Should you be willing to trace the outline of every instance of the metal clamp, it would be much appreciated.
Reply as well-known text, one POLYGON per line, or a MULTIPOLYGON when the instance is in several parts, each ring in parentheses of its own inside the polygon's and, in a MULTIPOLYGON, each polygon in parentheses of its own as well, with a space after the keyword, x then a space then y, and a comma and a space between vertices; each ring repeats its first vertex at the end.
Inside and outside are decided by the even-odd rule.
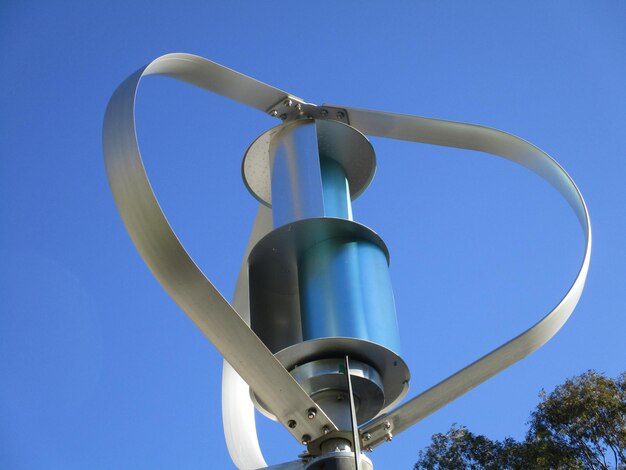
POLYGON ((311 119, 334 120, 349 124, 348 114, 346 110, 341 108, 330 106, 318 106, 314 104, 308 103, 301 99, 291 95, 289 95, 271 106, 267 109, 267 113, 272 117, 276 117, 284 121, 290 121, 300 119, 311 119))

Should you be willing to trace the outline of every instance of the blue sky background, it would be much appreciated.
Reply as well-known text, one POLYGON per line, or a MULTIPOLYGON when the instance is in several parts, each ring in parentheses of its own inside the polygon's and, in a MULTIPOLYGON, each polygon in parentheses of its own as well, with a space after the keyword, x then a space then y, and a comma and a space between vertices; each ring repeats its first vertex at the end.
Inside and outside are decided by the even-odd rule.
MULTIPOLYGON (((0 10, 0 469, 232 468, 221 429, 220 391, 221 359, 217 352, 158 285, 139 257, 118 216, 105 175, 101 149, 101 124, 107 101, 121 80, 149 61, 167 52, 189 52, 203 56, 316 103, 334 103, 483 124, 519 135, 553 155, 575 179, 588 203, 594 231, 594 251, 586 290, 572 318, 547 346, 370 454, 377 469, 409 469, 433 433, 446 431, 454 421, 493 438, 522 437, 541 388, 551 389, 568 377, 593 368, 614 376, 626 369, 625 267, 626 129, 626 3, 618 1, 440 2, 212 2, 106 1, 21 2, 4 0, 0 10)), ((488 155, 375 139, 379 170, 369 190, 354 203, 354 218, 376 230, 388 244, 404 357, 412 372, 410 397, 456 371, 537 321, 558 302, 573 280, 582 257, 583 238, 575 217, 557 193, 529 171, 488 155)), ((189 251, 226 297, 230 297, 257 204, 241 183, 240 162, 249 143, 277 121, 251 109, 165 78, 147 78, 138 97, 138 135, 149 173, 164 210, 189 251)), ((293 459, 302 448, 280 427, 260 417, 261 445, 270 464, 293 459)))

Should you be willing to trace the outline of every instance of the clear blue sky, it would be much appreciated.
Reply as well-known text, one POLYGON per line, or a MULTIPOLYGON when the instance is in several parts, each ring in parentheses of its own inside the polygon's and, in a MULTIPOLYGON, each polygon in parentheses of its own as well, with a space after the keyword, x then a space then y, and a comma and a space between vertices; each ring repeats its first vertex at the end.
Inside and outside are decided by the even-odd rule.
MULTIPOLYGON (((159 55, 170 52, 196 53, 317 103, 336 103, 476 123, 503 129, 531 141, 555 157, 575 179, 588 203, 594 231, 594 251, 586 290, 571 320, 546 347, 370 454, 377 469, 410 469, 432 433, 446 431, 454 421, 493 438, 521 437, 540 388, 550 389, 567 377, 594 368, 613 376, 626 369, 626 211, 626 3, 618 1, 491 2, 377 2, 163 2, 113 1, 5 2, 0 3, 0 424, 0 469, 232 468, 221 429, 220 391, 221 361, 218 353, 163 291, 138 256, 118 216, 105 175, 101 149, 101 122, 109 95, 126 76, 159 55)), ((375 229, 388 244, 405 360, 412 370, 411 396, 451 374, 541 318, 558 302, 576 275, 584 243, 574 215, 556 192, 528 171, 505 161, 476 153, 374 139, 379 167, 371 188, 354 204, 355 219, 375 229)), ((138 100, 139 139, 153 184, 172 225, 207 275, 230 298, 256 206, 240 179, 240 161, 249 143, 276 121, 253 110, 165 78, 146 79, 138 100)), ((270 464, 292 459, 302 449, 284 430, 260 417, 261 445, 270 464)))

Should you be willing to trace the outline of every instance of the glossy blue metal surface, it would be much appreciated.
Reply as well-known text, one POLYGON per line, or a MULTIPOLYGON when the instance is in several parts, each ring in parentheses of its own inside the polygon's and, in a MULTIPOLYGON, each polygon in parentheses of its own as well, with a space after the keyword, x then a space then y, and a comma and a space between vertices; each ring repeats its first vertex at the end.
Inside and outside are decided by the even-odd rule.
POLYGON ((298 265, 302 327, 304 340, 331 337, 352 337, 374 342, 399 353, 400 347, 394 300, 386 257, 379 247, 369 242, 340 239, 331 239, 311 247, 301 258, 298 265))
POLYGON ((323 194, 324 216, 329 217, 345 218, 352 221, 352 214, 348 181, 343 168, 338 162, 332 159, 323 157, 320 161, 323 194))
MULTIPOLYGON (((317 244, 309 249, 299 258, 298 269, 302 330, 304 340, 332 337, 352 337, 371 341, 386 347, 398 353, 400 347, 393 293, 386 257, 380 247, 366 241, 341 238, 333 238, 317 244)), ((348 182, 342 166, 334 159, 322 157, 320 162, 325 216, 352 219, 352 213, 348 182)))
MULTIPOLYGON (((375 244, 361 239, 340 237, 324 239, 300 254, 297 264, 297 279, 303 340, 338 337, 356 338, 373 342, 399 353, 399 339, 394 300, 385 251, 375 244)), ((274 137, 270 149, 272 206, 273 224, 275 228, 304 219, 330 217, 352 220, 350 188, 345 169, 340 162, 341 149, 326 144, 322 153, 319 147, 319 130, 313 121, 287 127, 274 137)))

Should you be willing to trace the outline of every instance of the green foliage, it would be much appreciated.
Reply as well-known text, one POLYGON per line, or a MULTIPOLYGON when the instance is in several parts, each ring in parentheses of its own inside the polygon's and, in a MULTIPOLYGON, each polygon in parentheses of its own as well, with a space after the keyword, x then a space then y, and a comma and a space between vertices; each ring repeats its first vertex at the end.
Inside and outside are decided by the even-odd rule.
POLYGON ((531 416, 529 430, 524 441, 519 442, 509 437, 503 441, 493 441, 484 436, 474 434, 462 426, 453 425, 447 433, 434 435, 430 446, 420 454, 414 470, 488 470, 497 469, 522 470, 545 469, 566 470, 609 469, 626 469, 626 372, 614 380, 594 371, 589 371, 579 376, 569 379, 549 394, 540 392, 541 401, 531 416))
POLYGON ((626 373, 621 374, 616 381, 592 370, 580 376, 569 379, 548 395, 542 392, 542 401, 531 415, 529 435, 538 442, 552 444, 572 452, 585 468, 596 468, 605 469, 626 466, 626 373))

